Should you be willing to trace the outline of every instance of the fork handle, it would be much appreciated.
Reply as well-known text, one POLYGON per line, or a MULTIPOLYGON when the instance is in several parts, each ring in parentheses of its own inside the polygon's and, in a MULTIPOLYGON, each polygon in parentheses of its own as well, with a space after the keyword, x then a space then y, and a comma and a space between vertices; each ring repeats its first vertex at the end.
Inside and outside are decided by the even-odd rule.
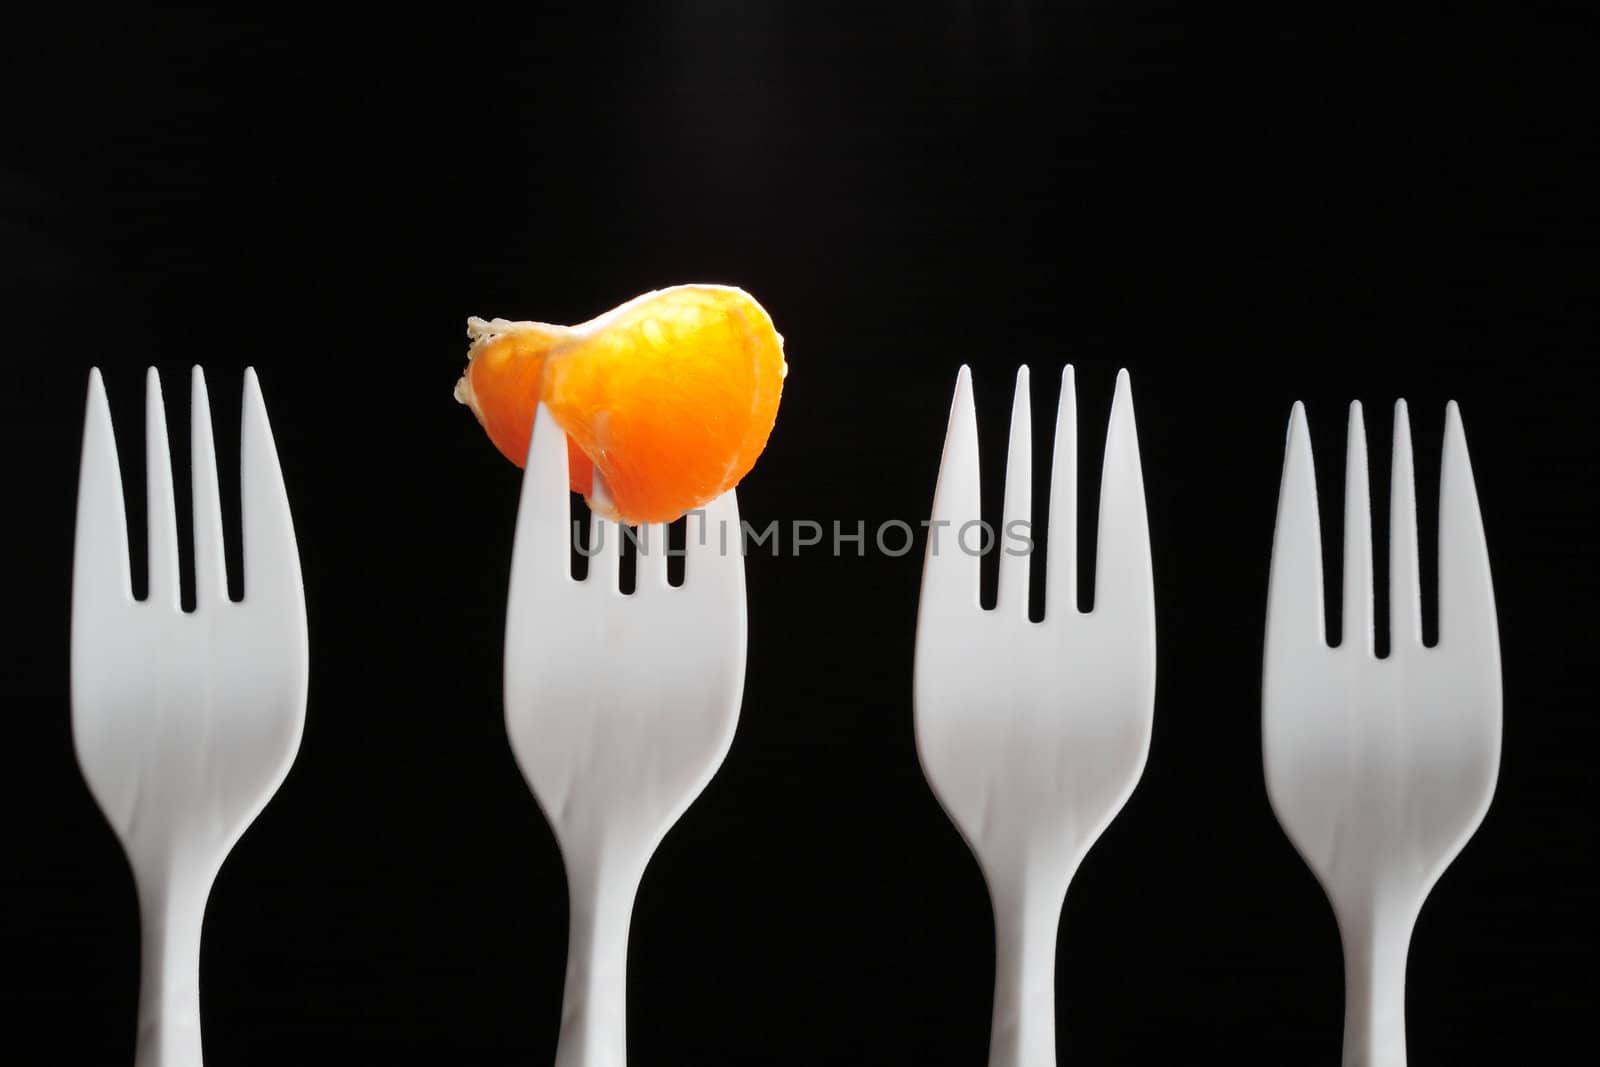
POLYGON ((199 973, 202 926, 210 880, 194 878, 171 878, 140 889, 141 933, 141 975, 135 1067, 202 1067, 199 973))
POLYGON ((1408 949, 1418 909, 1388 904, 1367 908, 1340 925, 1344 951, 1346 996, 1343 1067, 1406 1067, 1405 982, 1408 949))
POLYGON ((1044 891, 1040 887, 1018 885, 991 890, 996 922, 996 953, 995 984, 989 1067, 1052 1067, 1056 1062, 1055 998, 1055 954, 1064 890, 1060 893, 1044 891))
POLYGON ((631 914, 645 864, 568 863, 569 941, 561 1025, 554 1067, 624 1067, 626 1060, 626 963, 631 914))

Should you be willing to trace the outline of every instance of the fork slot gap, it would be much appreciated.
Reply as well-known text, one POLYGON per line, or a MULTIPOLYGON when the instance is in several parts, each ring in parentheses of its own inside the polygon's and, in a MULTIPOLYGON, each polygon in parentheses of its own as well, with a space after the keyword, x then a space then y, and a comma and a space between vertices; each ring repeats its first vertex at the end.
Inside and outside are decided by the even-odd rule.
MULTIPOLYGON (((243 513, 241 452, 243 369, 223 375, 207 374, 207 389, 209 397, 218 480, 227 597, 236 604, 244 599, 243 513)), ((279 442, 290 441, 292 432, 287 425, 279 442)), ((189 427, 185 425, 185 440, 187 444, 189 427)), ((186 498, 192 505, 192 491, 186 498)))
MULTIPOLYGON (((173 468, 174 510, 177 529, 179 600, 181 611, 192 614, 198 607, 195 567, 195 551, 193 486, 193 470, 187 420, 176 422, 170 418, 170 405, 169 401, 169 437, 170 459, 173 468), (172 425, 182 426, 182 434, 172 433, 172 425)), ((193 406, 186 401, 184 408, 193 406)))
POLYGON ((144 377, 142 373, 119 373, 109 367, 101 372, 114 434, 122 489, 130 565, 129 572, 132 597, 139 601, 147 601, 149 590, 149 564, 148 509, 145 466, 144 377))
POLYGON ((1391 555, 1395 537, 1391 503, 1394 436, 1392 405, 1380 405, 1373 410, 1382 412, 1385 417, 1374 417, 1367 426, 1370 506, 1373 552, 1373 648, 1376 659, 1388 659, 1392 646, 1392 621, 1395 609, 1390 585, 1391 555))
POLYGON ((638 526, 618 525, 621 535, 621 558, 619 570, 619 590, 625 595, 631 595, 635 592, 640 538, 645 535, 638 526))
POLYGON ((1441 472, 1445 403, 1442 399, 1437 403, 1410 404, 1415 476, 1418 537, 1418 556, 1422 641, 1425 647, 1432 648, 1438 645, 1438 572, 1439 492, 1441 472))
MULTIPOLYGON (((1031 543, 1028 565, 1027 618, 1034 623, 1043 621, 1046 609, 1045 598, 1047 571, 1049 498, 1059 385, 1062 367, 1049 367, 1047 373, 1040 373, 1040 384, 1030 389, 1030 408, 1033 433, 1031 510, 1029 532, 1031 543)), ((1017 547, 1015 540, 1002 537, 1002 546, 1017 547)))
POLYGON ((181 611, 192 614, 198 608, 197 587, 195 572, 196 560, 193 489, 194 479, 191 421, 194 415, 188 368, 179 373, 161 373, 168 430, 169 461, 172 471, 174 510, 177 533, 179 600, 181 611))
POLYGON ((669 587, 680 587, 684 584, 685 572, 685 563, 684 554, 687 548, 688 534, 688 520, 686 516, 671 522, 667 527, 668 543, 667 572, 669 587))
POLYGON ((979 599, 982 610, 993 610, 997 604, 1000 555, 998 534, 1002 531, 1005 481, 1010 434, 1010 421, 1016 367, 1008 365, 1001 368, 972 367, 974 405, 977 413, 980 502, 979 518, 984 527, 963 533, 959 527, 940 533, 950 539, 949 546, 960 552, 983 551, 979 563, 979 599))
POLYGON ((586 580, 589 570, 589 558, 591 531, 591 512, 581 493, 571 492, 569 496, 571 527, 569 573, 574 580, 581 581, 586 580))
POLYGON ((1107 433, 1115 392, 1117 370, 1114 364, 1109 369, 1091 367, 1087 373, 1081 364, 1075 364, 1077 394, 1078 454, 1078 610, 1086 613, 1094 610, 1099 533, 1098 524, 1102 476, 1107 433))
POLYGON ((1325 634, 1328 646, 1339 647, 1342 642, 1343 604, 1343 555, 1345 470, 1347 455, 1347 420, 1348 398, 1342 402, 1332 398, 1328 403, 1307 402, 1309 435, 1311 439, 1320 535, 1325 634), (1321 418, 1315 417, 1318 410, 1328 413, 1321 418))

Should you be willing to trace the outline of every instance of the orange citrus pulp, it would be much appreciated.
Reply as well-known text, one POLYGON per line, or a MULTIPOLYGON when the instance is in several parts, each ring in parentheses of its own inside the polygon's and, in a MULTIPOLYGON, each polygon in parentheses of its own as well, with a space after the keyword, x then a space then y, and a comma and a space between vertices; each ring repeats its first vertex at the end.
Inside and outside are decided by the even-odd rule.
POLYGON ((497 448, 520 467, 525 463, 535 411, 541 401, 569 439, 569 482, 602 516, 631 524, 670 521, 728 491, 748 473, 765 446, 775 421, 786 369, 781 338, 766 311, 743 289, 696 283, 646 293, 578 326, 470 318, 468 364, 454 395, 474 412, 497 448), (603 477, 605 493, 595 493, 594 470, 603 477))

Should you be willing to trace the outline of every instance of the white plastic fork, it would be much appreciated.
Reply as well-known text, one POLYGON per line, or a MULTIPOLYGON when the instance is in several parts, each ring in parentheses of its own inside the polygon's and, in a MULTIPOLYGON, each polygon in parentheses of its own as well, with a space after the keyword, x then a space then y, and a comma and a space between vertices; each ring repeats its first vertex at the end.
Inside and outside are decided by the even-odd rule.
POLYGON ((732 489, 689 518, 683 584, 672 588, 667 579, 667 526, 641 528, 634 593, 624 596, 618 584, 623 527, 596 518, 591 527, 587 578, 576 582, 570 574, 570 516, 566 438, 542 405, 537 409, 524 476, 514 544, 505 645, 504 688, 506 722, 514 756, 557 837, 567 874, 570 917, 568 957, 556 1067, 623 1067, 626 1061, 626 955, 632 907, 643 873, 660 840, 710 781, 731 746, 741 701, 746 657, 746 614, 741 529, 732 489))
POLYGON ((993 905, 996 933, 996 973, 989 1063, 994 1067, 1046 1067, 1056 1061, 1054 969, 1058 926, 1069 883, 1087 851, 1127 801, 1145 766, 1152 729, 1155 681, 1155 624, 1151 554, 1131 391, 1126 371, 1118 377, 1103 463, 1093 612, 1078 611, 1076 399, 1072 366, 1063 372, 1052 467, 1045 616, 1038 624, 1028 619, 1028 556, 1022 552, 1013 523, 1031 520, 1031 437, 1027 366, 1017 373, 1006 478, 997 605, 982 611, 979 590, 980 511, 977 430, 969 370, 963 366, 958 377, 935 498, 917 622, 914 679, 916 743, 927 781, 982 867, 993 905))
POLYGON ((1428 892, 1477 828, 1489 807, 1498 772, 1502 724, 1499 651, 1491 576, 1477 495, 1458 408, 1451 402, 1446 411, 1439 507, 1439 630, 1436 648, 1422 644, 1413 466, 1408 413, 1404 401, 1396 404, 1391 495, 1390 584, 1391 652, 1381 660, 1374 655, 1372 556, 1367 453, 1361 405, 1350 406, 1346 467, 1342 640, 1330 649, 1325 634, 1321 543, 1311 447, 1303 406, 1296 403, 1290 420, 1271 567, 1263 685, 1264 774, 1272 807, 1286 834, 1323 886, 1336 915, 1344 947, 1346 994, 1343 1061, 1346 1067, 1404 1067, 1406 958, 1414 925, 1428 892))
POLYGON ((197 366, 192 373, 192 442, 196 609, 186 613, 180 606, 176 517, 161 386, 154 368, 148 372, 146 420, 150 593, 142 603, 132 597, 126 514, 109 409, 98 370, 91 370, 80 477, 73 578, 71 640, 72 729, 77 757, 88 787, 124 846, 137 885, 142 929, 141 980, 136 1061, 139 1067, 200 1067, 202 1060, 199 984, 200 945, 206 898, 228 852, 282 783, 300 743, 307 695, 308 649, 303 590, 294 532, 270 426, 253 370, 245 373, 242 428, 243 602, 229 601, 210 411, 203 374, 197 366))

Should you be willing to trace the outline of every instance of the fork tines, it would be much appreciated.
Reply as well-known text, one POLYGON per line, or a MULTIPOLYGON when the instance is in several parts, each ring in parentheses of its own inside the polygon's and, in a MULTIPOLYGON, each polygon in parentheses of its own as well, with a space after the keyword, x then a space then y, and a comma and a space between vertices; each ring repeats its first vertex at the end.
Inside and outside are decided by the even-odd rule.
MULTIPOLYGON (((1439 641, 1470 656, 1498 657, 1492 583, 1481 515, 1458 406, 1453 401, 1447 404, 1441 470, 1438 542, 1439 641)), ((1295 403, 1291 416, 1271 569, 1267 633, 1268 655, 1297 648, 1327 647, 1321 538, 1312 449, 1303 404, 1295 403)), ((1375 650, 1373 555, 1367 446, 1362 406, 1357 401, 1349 408, 1344 513, 1341 650, 1370 657, 1375 650)), ((1391 487, 1389 558, 1391 656, 1418 653, 1423 647, 1413 449, 1406 401, 1395 403, 1391 487)))
MULTIPOLYGON (((128 528, 115 437, 101 373, 95 368, 90 373, 80 475, 74 565, 74 603, 82 607, 111 598, 132 599, 128 528)), ((241 475, 244 597, 256 603, 303 596, 296 544, 280 463, 256 374, 249 368, 244 374, 241 438, 241 475)), ((158 371, 152 367, 146 373, 145 436, 148 555, 147 606, 181 611, 177 516, 164 403, 158 371)), ((196 605, 201 610, 229 601, 216 456, 207 386, 201 367, 191 371, 191 468, 196 605)))
MULTIPOLYGON (((1045 578, 1045 623, 1084 614, 1137 629, 1147 625, 1153 643, 1154 593, 1143 478, 1128 373, 1119 371, 1107 434, 1100 487, 1094 605, 1090 613, 1078 610, 1078 487, 1077 406, 1074 368, 1067 364, 1062 373, 1053 447, 1047 529, 1050 541, 1045 578)), ((924 610, 932 612, 978 608, 980 560, 976 542, 964 532, 981 523, 977 425, 970 370, 964 365, 959 372, 932 513, 934 550, 929 553, 923 588, 924 610)), ((1029 368, 1018 368, 1013 402, 1000 536, 994 539, 1001 549, 996 609, 1008 616, 1027 617, 1031 552, 1005 550, 1007 533, 1023 522, 1032 538, 1032 436, 1029 368)))

